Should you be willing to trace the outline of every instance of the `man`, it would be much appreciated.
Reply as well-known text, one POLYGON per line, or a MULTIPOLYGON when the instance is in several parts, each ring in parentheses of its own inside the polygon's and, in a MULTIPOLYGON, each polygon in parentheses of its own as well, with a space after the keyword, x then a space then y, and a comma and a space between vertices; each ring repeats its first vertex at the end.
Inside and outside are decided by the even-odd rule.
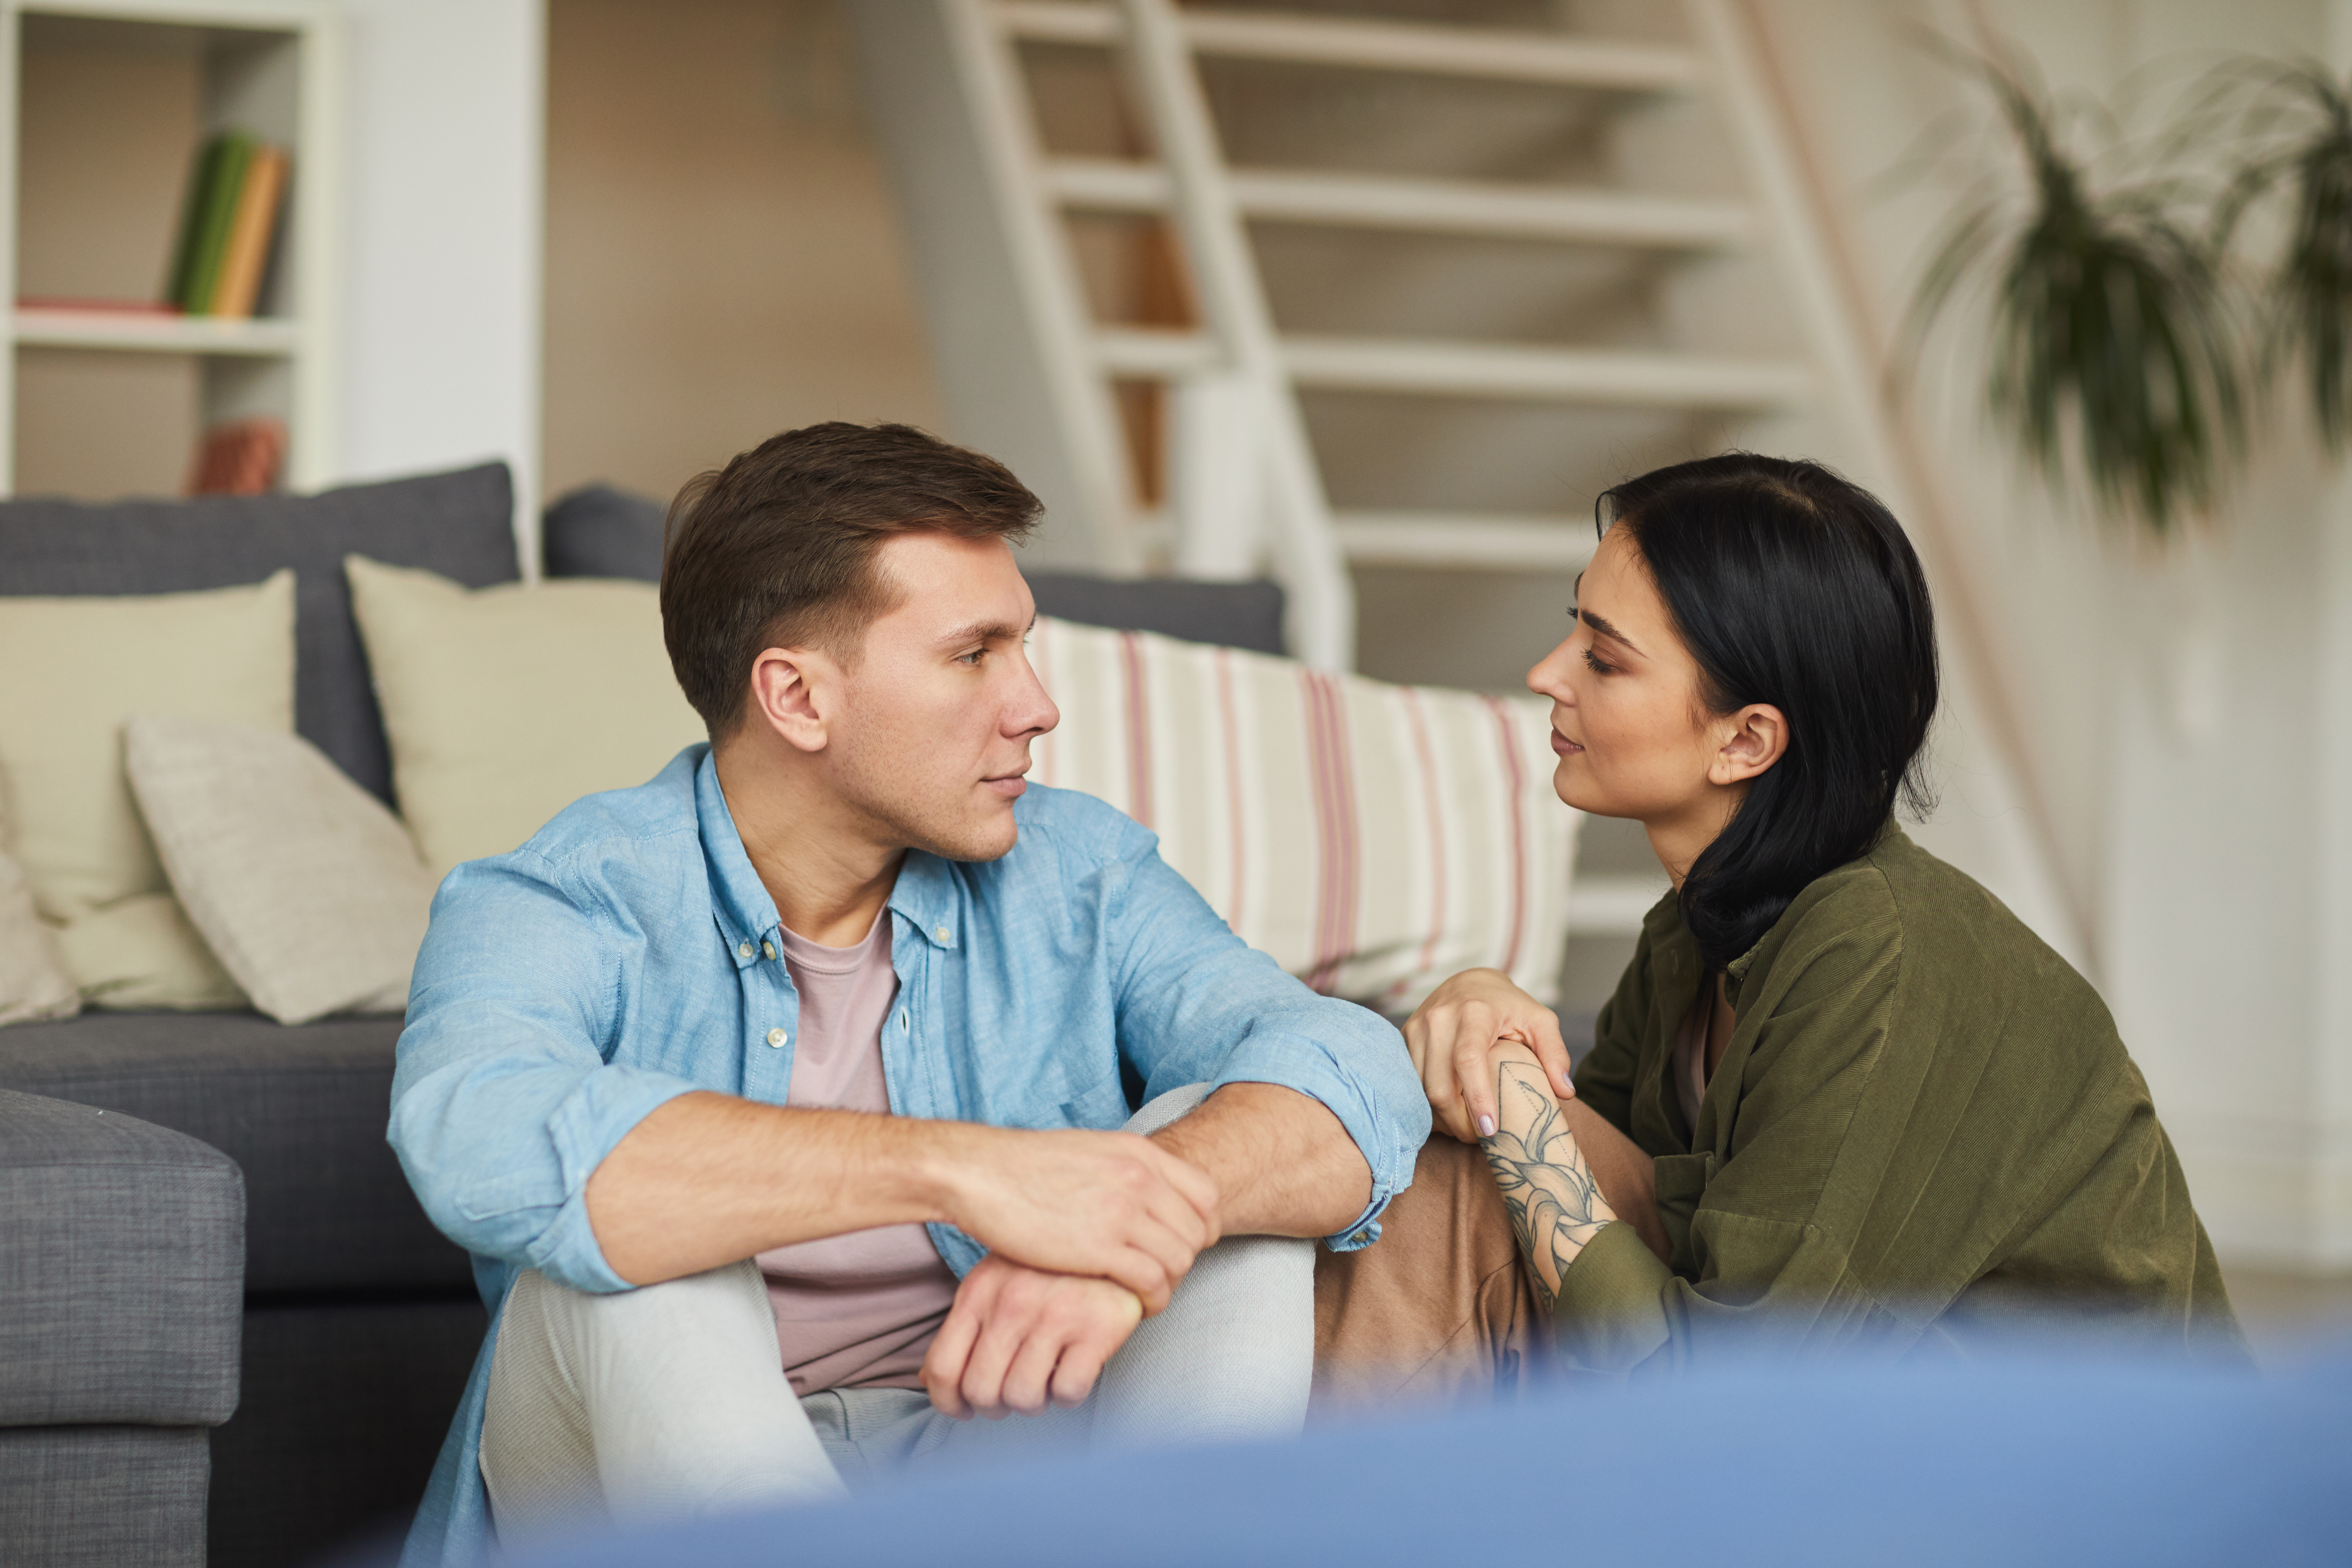
POLYGON ((1034 605, 1009 549, 1032 528, 1039 504, 1002 466, 903 426, 831 424, 779 436, 690 486, 673 510, 660 597, 673 669, 711 733, 646 785, 578 802, 516 852, 457 868, 437 894, 401 1043, 389 1136, 428 1214, 473 1255, 493 1325, 409 1544, 413 1563, 470 1559, 496 1529, 509 1541, 602 1516, 645 1517, 838 1490, 842 1472, 1071 1436, 1208 1436, 1297 1429, 1312 1363, 1311 1255, 1304 1237, 1361 1248, 1429 1133, 1429 1110, 1396 1033, 1368 1012, 1314 994, 1242 943, 1158 857, 1151 835, 1091 798, 1024 785, 1031 742, 1058 720, 1023 653, 1034 605))

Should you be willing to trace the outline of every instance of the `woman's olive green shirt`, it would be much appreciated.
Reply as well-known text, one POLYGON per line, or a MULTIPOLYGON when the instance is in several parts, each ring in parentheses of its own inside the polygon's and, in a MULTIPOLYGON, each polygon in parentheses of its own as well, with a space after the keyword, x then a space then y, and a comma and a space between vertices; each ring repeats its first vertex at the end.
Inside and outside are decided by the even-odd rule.
POLYGON ((1868 854, 1813 881, 1725 978, 1738 1024, 1701 1101, 1696 1128, 1686 1126, 1670 1069, 1676 1031, 1699 990, 1703 963, 1672 896, 1649 913, 1632 964, 1598 1020, 1595 1045, 1574 1076, 1579 1096, 1655 1159, 1657 1206, 1674 1250, 1669 1268, 1624 1223, 1605 1226, 1567 1270, 1555 1309, 1556 1341, 1569 1370, 1606 1373, 1677 1364, 1763 1338, 1777 1347, 1890 1357, 1948 1351, 2009 1334, 2090 1336, 2115 1348, 2160 1347, 2242 1361, 2244 1346, 2177 1159, 2106 1008, 2087 983, 1977 883, 1890 828, 1868 854))

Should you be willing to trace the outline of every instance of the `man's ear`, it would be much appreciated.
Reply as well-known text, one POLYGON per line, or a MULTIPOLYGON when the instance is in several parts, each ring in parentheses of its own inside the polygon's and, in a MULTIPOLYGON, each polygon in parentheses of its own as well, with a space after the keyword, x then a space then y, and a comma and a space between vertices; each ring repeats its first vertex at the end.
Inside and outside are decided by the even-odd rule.
POLYGON ((755 658, 751 679, 751 721, 763 725, 797 750, 814 753, 827 745, 829 722, 838 691, 837 671, 829 658, 813 648, 769 648, 755 658))
POLYGON ((1788 724, 1780 710, 1769 704, 1749 704, 1728 716, 1719 732, 1724 735, 1707 771, 1709 782, 1721 786, 1743 783, 1760 775, 1776 763, 1785 752, 1789 739, 1788 724))

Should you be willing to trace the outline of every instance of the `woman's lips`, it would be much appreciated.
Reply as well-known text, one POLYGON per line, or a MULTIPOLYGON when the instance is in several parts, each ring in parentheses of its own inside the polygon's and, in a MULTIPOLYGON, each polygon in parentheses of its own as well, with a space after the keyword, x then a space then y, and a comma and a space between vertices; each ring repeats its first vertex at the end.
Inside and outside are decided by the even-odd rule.
POLYGON ((1563 757, 1582 752, 1584 749, 1581 745, 1569 740, 1555 729, 1550 732, 1552 748, 1556 752, 1563 757))

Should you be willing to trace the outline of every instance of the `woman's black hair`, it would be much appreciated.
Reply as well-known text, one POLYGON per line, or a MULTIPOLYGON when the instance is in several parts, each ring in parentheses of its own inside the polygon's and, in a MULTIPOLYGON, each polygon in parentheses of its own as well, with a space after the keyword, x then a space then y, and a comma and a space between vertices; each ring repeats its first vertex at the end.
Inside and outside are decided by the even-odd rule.
POLYGON ((1809 882, 1867 851, 1900 800, 1921 816, 1932 805, 1921 758, 1939 689, 1932 607, 1922 568, 1901 526, 1878 499, 1818 463, 1731 453, 1660 468, 1605 491, 1595 507, 1598 526, 1628 533, 1702 674, 1701 700, 1717 715, 1757 702, 1779 708, 1790 727, 1786 752, 1752 784, 1730 823, 1690 867, 1680 894, 1680 910, 1706 963, 1718 968, 1752 948, 1809 882))

